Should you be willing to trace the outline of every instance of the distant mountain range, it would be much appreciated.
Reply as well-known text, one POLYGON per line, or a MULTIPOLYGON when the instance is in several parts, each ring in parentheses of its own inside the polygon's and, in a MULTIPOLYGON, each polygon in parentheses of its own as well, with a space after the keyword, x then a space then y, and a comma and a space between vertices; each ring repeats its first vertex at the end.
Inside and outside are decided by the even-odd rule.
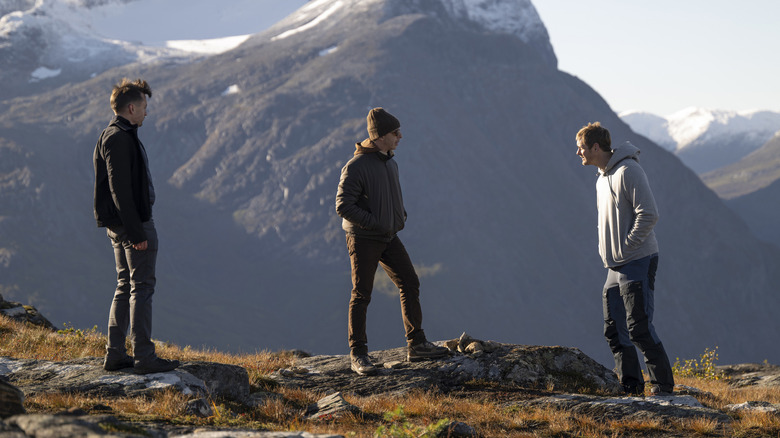
POLYGON ((619 113, 620 118, 631 126, 632 130, 643 135, 676 154, 686 165, 700 175, 732 164, 760 148, 780 130, 780 113, 769 111, 741 111, 711 110, 692 107, 664 117, 641 111, 630 111, 619 113))
MULTIPOLYGON (((528 0, 318 0, 307 3, 279 23, 225 52, 209 56, 167 55, 150 60, 116 58, 106 66, 100 52, 77 63, 45 64, 48 45, 35 46, 39 32, 0 34, 2 71, 15 67, 16 87, 0 100, 0 294, 9 299, 32 302, 56 324, 104 325, 114 286, 113 261, 105 233, 93 226, 91 153, 98 135, 111 117, 107 94, 118 78, 144 76, 154 87, 147 120, 139 134, 147 147, 158 194, 155 216, 161 240, 154 337, 188 345, 210 345, 229 350, 300 348, 316 353, 346 352, 346 309, 351 285, 344 236, 333 206, 339 172, 365 134, 365 115, 372 106, 384 106, 401 120, 404 136, 397 154, 409 222, 401 235, 421 275, 426 331, 431 339, 452 338, 465 331, 481 338, 515 343, 575 346, 605 364, 612 359, 603 337, 600 297, 604 274, 596 249, 595 169, 582 167, 575 155, 574 133, 583 125, 597 119, 611 129, 615 143, 629 140, 638 146, 662 215, 657 230, 662 251, 656 301, 656 323, 671 356, 691 358, 716 345, 724 362, 780 361, 780 352, 768 348, 778 337, 780 250, 764 243, 675 156, 629 128, 590 86, 559 70, 545 27, 528 0), (30 83, 30 74, 42 66, 61 74, 30 83), (6 63, 5 53, 29 57, 17 66, 6 63)), ((403 344, 397 294, 380 284, 369 311, 369 346, 378 349, 403 344)))

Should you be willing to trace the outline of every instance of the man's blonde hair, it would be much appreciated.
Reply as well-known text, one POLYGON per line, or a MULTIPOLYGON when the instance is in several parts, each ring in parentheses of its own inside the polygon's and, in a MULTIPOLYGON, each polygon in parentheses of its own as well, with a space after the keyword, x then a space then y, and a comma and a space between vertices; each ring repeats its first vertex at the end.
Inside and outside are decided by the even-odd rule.
POLYGON ((576 136, 576 140, 588 148, 591 148, 594 144, 598 144, 601 150, 607 152, 611 152, 611 139, 610 132, 598 122, 590 123, 579 130, 576 136))

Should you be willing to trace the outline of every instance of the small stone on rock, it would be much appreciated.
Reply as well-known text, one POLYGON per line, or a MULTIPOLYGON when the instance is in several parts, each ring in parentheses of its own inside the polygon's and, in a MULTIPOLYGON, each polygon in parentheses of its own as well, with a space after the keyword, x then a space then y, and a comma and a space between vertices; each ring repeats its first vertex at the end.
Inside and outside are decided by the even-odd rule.
POLYGON ((210 404, 206 399, 202 398, 188 401, 185 410, 186 413, 192 415, 205 418, 210 417, 214 415, 213 410, 210 404))
POLYGON ((465 351, 467 353, 476 353, 484 351, 484 349, 481 343, 476 341, 473 341, 466 346, 465 351))

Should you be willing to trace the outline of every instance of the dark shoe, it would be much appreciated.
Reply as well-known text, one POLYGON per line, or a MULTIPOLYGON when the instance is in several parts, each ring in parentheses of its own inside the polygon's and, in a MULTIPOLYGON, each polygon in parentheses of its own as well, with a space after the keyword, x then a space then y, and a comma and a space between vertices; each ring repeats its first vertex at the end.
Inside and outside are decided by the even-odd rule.
POLYGON ((355 372, 360 375, 373 375, 377 373, 377 368, 372 364, 370 358, 366 355, 351 356, 351 369, 355 372))
POLYGON ((134 367, 134 372, 137 374, 144 374, 159 373, 171 371, 178 367, 181 363, 177 360, 168 360, 156 356, 151 359, 145 361, 141 363, 136 363, 134 367))
POLYGON ((626 395, 628 396, 639 397, 643 397, 644 395, 644 385, 627 385, 623 384, 623 389, 626 395))
POLYGON ((111 360, 105 357, 103 367, 107 371, 115 371, 127 368, 133 368, 134 364, 134 358, 126 354, 125 357, 121 359, 117 360, 111 360))
POLYGON ((674 396, 674 392, 673 387, 664 387, 660 385, 652 385, 650 389, 650 392, 651 396, 674 396))
POLYGON ((449 353, 449 349, 445 347, 440 347, 433 344, 430 342, 426 341, 415 345, 408 346, 408 352, 407 359, 411 362, 427 359, 432 359, 446 357, 449 353))

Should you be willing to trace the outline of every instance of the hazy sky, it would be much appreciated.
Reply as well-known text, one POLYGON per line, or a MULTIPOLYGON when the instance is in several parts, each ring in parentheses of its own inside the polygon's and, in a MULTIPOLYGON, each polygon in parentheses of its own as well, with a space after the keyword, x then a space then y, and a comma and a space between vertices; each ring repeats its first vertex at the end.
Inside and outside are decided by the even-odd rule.
POLYGON ((689 106, 730 110, 766 109, 780 112, 780 0, 656 0, 650 1, 628 0, 534 0, 534 4, 546 26, 559 62, 559 69, 577 76, 601 94, 615 111, 634 109, 646 110, 661 115, 668 115, 689 106))
MULTIPOLYGON (((775 0, 532 0, 546 26, 559 62, 559 68, 582 79, 602 95, 616 112, 632 109, 646 110, 661 115, 668 115, 690 106, 729 110, 764 109, 780 112, 780 1, 775 0)), ((306 0, 139 0, 121 14, 143 13, 146 8, 140 7, 144 2, 153 2, 155 11, 166 5, 171 12, 138 17, 148 24, 140 36, 136 30, 129 38, 120 34, 121 29, 107 25, 104 32, 116 38, 142 40, 146 43, 172 39, 214 38, 261 31, 304 4, 306 0), (247 11, 265 11, 260 17, 247 11), (201 17, 208 17, 209 22, 199 23, 201 17), (178 20, 169 20, 174 13, 178 20)))

